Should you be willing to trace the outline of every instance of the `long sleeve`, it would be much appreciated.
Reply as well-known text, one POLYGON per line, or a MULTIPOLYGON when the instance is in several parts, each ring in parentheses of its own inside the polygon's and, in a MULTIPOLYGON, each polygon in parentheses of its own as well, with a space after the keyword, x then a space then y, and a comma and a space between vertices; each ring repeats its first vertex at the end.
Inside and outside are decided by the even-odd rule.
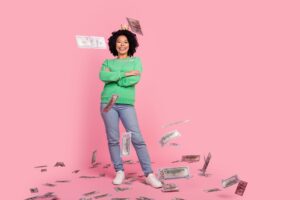
POLYGON ((126 76, 119 79, 117 83, 120 86, 125 87, 132 86, 136 84, 140 81, 142 70, 142 64, 140 58, 137 57, 136 59, 136 63, 137 62, 135 67, 134 70, 136 70, 140 71, 140 75, 136 76, 130 76, 126 77, 126 76))
POLYGON ((104 69, 108 68, 108 61, 107 59, 103 62, 102 66, 99 76, 100 80, 101 80, 106 83, 109 82, 115 82, 119 80, 123 77, 125 77, 125 72, 115 72, 107 71, 104 69))

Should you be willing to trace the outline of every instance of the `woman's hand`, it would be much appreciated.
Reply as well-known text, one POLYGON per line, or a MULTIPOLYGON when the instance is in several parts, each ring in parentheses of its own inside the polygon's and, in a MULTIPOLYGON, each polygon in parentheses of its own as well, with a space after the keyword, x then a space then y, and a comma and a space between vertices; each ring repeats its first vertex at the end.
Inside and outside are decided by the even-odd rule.
POLYGON ((128 76, 136 76, 140 75, 140 72, 137 70, 131 70, 133 71, 126 72, 125 75, 128 76))
POLYGON ((128 30, 128 28, 129 30, 128 25, 124 24, 125 25, 121 24, 121 28, 119 29, 124 30, 128 30))

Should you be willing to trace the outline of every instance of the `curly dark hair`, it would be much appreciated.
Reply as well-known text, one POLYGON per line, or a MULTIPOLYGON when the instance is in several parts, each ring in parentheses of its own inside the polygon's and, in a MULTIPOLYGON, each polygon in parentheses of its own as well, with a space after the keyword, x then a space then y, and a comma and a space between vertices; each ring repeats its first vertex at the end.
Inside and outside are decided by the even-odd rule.
POLYGON ((119 31, 112 32, 112 34, 108 40, 109 48, 110 52, 115 56, 119 55, 116 49, 116 44, 117 38, 121 35, 122 35, 126 36, 129 43, 128 57, 129 56, 133 56, 136 51, 136 48, 139 46, 137 38, 135 34, 128 30, 117 30, 119 31))

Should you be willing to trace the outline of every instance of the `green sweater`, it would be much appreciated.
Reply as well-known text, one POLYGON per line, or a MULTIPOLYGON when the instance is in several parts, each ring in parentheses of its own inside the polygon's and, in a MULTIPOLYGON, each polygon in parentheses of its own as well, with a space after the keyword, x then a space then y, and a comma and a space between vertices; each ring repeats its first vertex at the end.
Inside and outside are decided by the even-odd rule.
POLYGON ((129 104, 134 105, 135 101, 135 85, 140 81, 140 76, 125 76, 125 72, 128 72, 132 70, 139 70, 142 74, 142 65, 140 57, 128 57, 123 59, 108 59, 104 60, 99 76, 101 80, 105 83, 101 96, 101 103, 108 103, 110 99, 113 94, 117 94, 119 96, 116 103, 121 104, 129 104), (107 67, 110 71, 104 71, 107 67))

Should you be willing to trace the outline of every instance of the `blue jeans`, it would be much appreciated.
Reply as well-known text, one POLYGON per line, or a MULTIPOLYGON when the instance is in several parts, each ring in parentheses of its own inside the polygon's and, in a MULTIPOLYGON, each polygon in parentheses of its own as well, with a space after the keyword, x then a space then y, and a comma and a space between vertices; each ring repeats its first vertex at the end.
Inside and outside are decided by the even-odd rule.
POLYGON ((139 160, 142 169, 146 177, 149 173, 153 173, 151 166, 151 161, 147 149, 146 145, 140 131, 134 106, 127 104, 114 104, 112 108, 107 112, 103 112, 103 110, 108 103, 101 103, 100 109, 101 113, 105 126, 106 134, 108 142, 109 150, 111 159, 114 165, 115 171, 124 170, 122 161, 121 157, 121 153, 119 141, 120 140, 119 125, 119 119, 121 119, 123 125, 127 132, 131 132, 131 139, 139 160))

